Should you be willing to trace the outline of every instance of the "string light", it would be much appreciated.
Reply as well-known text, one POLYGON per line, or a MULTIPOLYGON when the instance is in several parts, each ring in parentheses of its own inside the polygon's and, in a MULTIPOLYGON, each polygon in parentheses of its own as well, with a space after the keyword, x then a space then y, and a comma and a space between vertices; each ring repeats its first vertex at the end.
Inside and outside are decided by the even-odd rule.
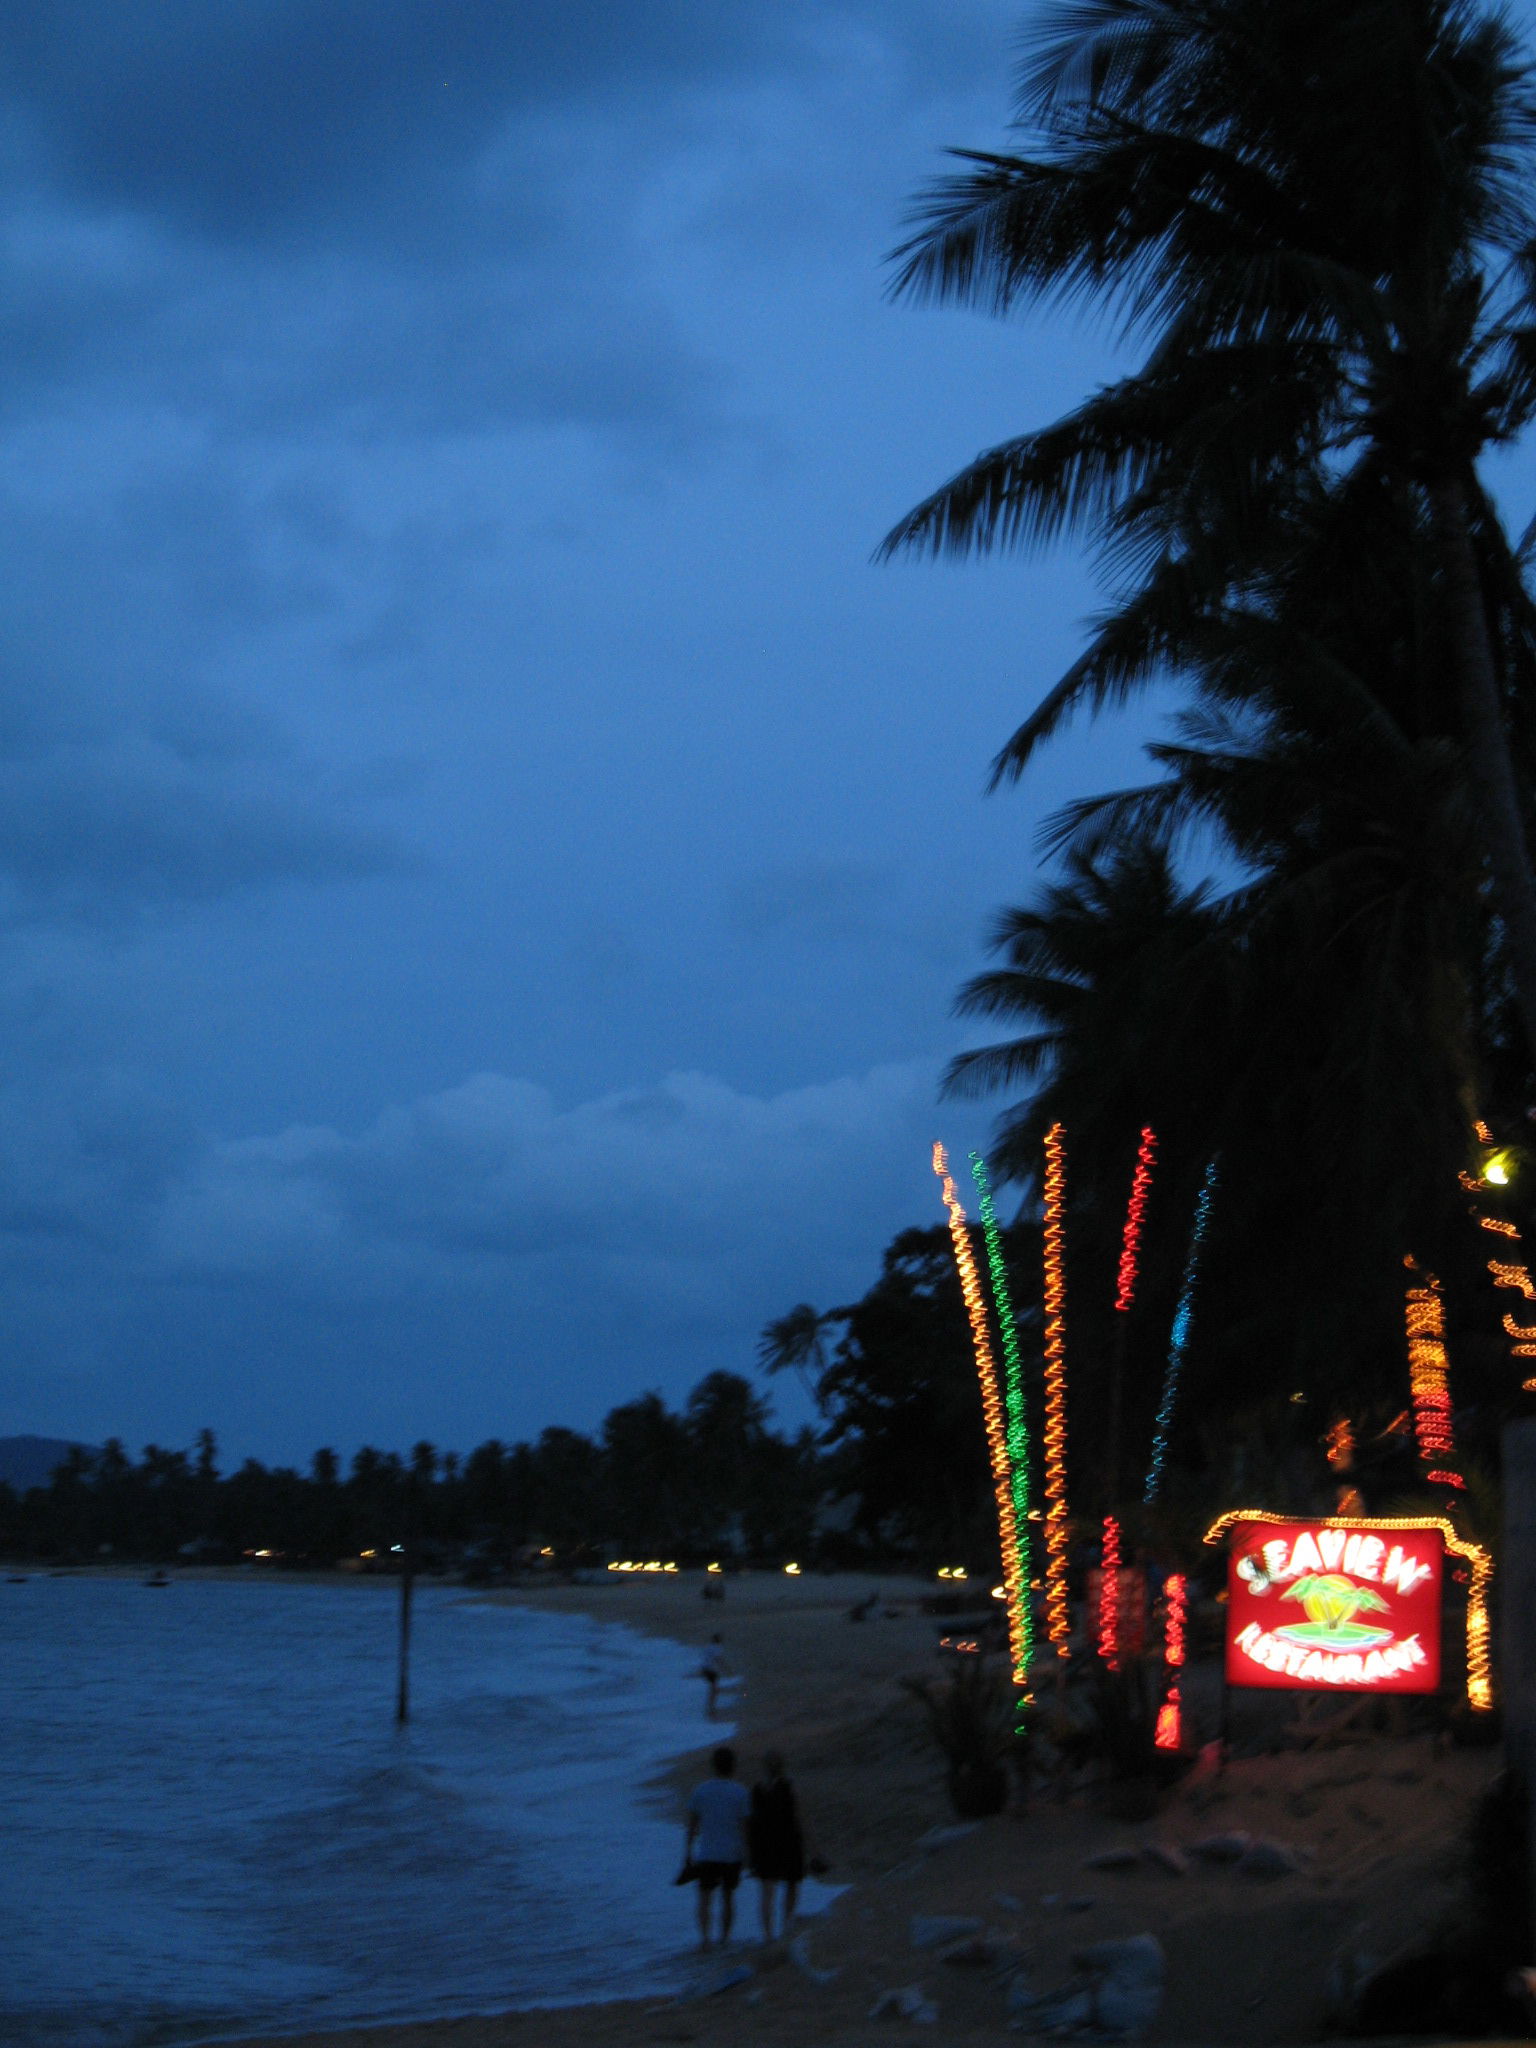
POLYGON ((1047 1633, 1060 1659, 1070 1656, 1070 1619, 1067 1578, 1069 1541, 1066 1466, 1065 1248, 1065 1131, 1059 1122, 1052 1125, 1044 1138, 1045 1164, 1043 1187, 1044 1249, 1044 1295, 1043 1299, 1045 1410, 1043 1437, 1044 1484, 1047 1503, 1045 1520, 1047 1633))
MULTIPOLYGON (((1525 1262, 1493 1258, 1486 1263, 1496 1288, 1516 1290, 1525 1300, 1536 1300, 1536 1286, 1525 1262)), ((1513 1359, 1536 1359, 1536 1327, 1521 1326, 1507 1313, 1502 1319, 1504 1331, 1511 1337, 1510 1354, 1513 1359)), ((1478 1192, 1486 1181, 1497 1186, 1508 1185, 1508 1154, 1497 1154, 1486 1166, 1481 1181, 1474 1180, 1463 1171, 1457 1178, 1471 1192, 1478 1192)), ((1482 1229, 1520 1243, 1520 1232, 1512 1222, 1473 1210, 1474 1219, 1482 1229)), ((1492 1147, 1495 1141, 1486 1123, 1477 1120, 1474 1127, 1480 1142, 1486 1147, 1492 1147)), ((1523 1391, 1536 1392, 1536 1376, 1522 1380, 1523 1391)))
POLYGON ((1491 1561, 1484 1552, 1473 1562, 1466 1627, 1467 1695, 1470 1707, 1478 1711, 1488 1711, 1493 1705, 1491 1642, 1490 1620, 1486 1596, 1486 1582, 1492 1570, 1491 1561))
POLYGON ((1348 1475, 1353 1471, 1356 1446, 1352 1424, 1347 1416, 1340 1416, 1329 1428, 1324 1437, 1325 1453, 1329 1466, 1340 1478, 1336 1507, 1339 1513, 1350 1514, 1359 1512, 1362 1504, 1359 1492, 1348 1480, 1348 1475))
MULTIPOLYGON (((1470 1572, 1466 1627, 1466 1696, 1473 1711, 1489 1711, 1494 1702, 1488 1588, 1494 1562, 1486 1549, 1461 1536, 1450 1521, 1441 1516, 1361 1517, 1334 1514, 1322 1518, 1323 1527, 1363 1528, 1373 1532, 1433 1528, 1441 1530, 1447 1552, 1468 1561, 1470 1572)), ((1274 1522, 1286 1519, 1273 1511, 1262 1509, 1229 1510, 1210 1526, 1203 1539, 1207 1545, 1218 1544, 1232 1527, 1241 1522, 1274 1522)))
POLYGON ((1113 1515, 1105 1517, 1103 1530, 1099 1608, 1099 1655, 1109 1668, 1116 1671, 1120 1668, 1119 1647, 1119 1585, 1121 1564, 1120 1531, 1118 1522, 1113 1515))
POLYGON ((1170 1348, 1160 1405, 1156 1420, 1152 1456, 1143 1499, 1148 1506, 1157 1500, 1163 1484, 1170 1431, 1183 1364, 1187 1354, 1195 1288, 1201 1252, 1218 1175, 1217 1163, 1213 1158, 1207 1166, 1197 1201, 1183 1276, 1171 1333, 1170 1348))
POLYGON ((1448 1388, 1449 1361, 1444 1342, 1444 1314, 1438 1279, 1426 1272, 1422 1286, 1410 1286, 1406 1291, 1406 1324, 1410 1387, 1419 1455, 1430 1481, 1461 1489, 1466 1481, 1450 1464, 1455 1454, 1451 1403, 1448 1388))
POLYGON ((1164 1662, 1170 1674, 1167 1694, 1157 1716, 1154 1739, 1156 1748, 1176 1751, 1182 1742, 1182 1724, 1179 1673, 1185 1662, 1185 1628, 1187 1608, 1187 1577, 1183 1574, 1171 1574, 1164 1582, 1165 1605, 1164 1662))
POLYGON ((994 1307, 1002 1344, 1004 1367, 1005 1436, 1017 1552, 1015 1579, 1017 1611, 1015 1682, 1026 1689, 1032 1650, 1033 1619, 1028 1594, 1030 1563, 1028 1543, 1029 1491, 1029 1442, 1022 1360, 1002 1244, 983 1155, 973 1150, 969 1156, 987 1252, 994 1307))
MULTIPOLYGON (((1486 1263, 1495 1287, 1517 1291, 1525 1300, 1536 1300, 1536 1287, 1526 1264, 1493 1259, 1486 1263)), ((1510 1356, 1516 1359, 1536 1358, 1536 1327, 1518 1324, 1512 1315, 1506 1313, 1502 1319, 1502 1326, 1511 1339, 1510 1356)), ((1523 1391, 1536 1391, 1536 1378, 1527 1378, 1522 1383, 1523 1391)), ((1518 1242, 1518 1232, 1509 1225, 1505 1234, 1512 1234, 1518 1242)), ((1478 1221, 1487 1224, 1488 1219, 1479 1217, 1478 1221)))
POLYGON ((1027 1583, 1021 1571, 1020 1546, 1014 1511, 1003 1406, 1000 1399, 982 1286, 972 1249, 968 1223, 957 1194, 943 1144, 935 1142, 932 1157, 933 1170, 940 1179, 964 1301, 969 1316, 981 1394, 999 1524, 1012 1664, 1020 1685, 1026 1681, 1018 1675, 1027 1671, 1026 1645, 1021 1639, 1019 1618, 1027 1606, 1027 1583))
POLYGON ((1152 1127, 1144 1126, 1140 1133, 1140 1142, 1125 1219, 1117 1279, 1116 1310, 1125 1313, 1131 1308, 1138 1276, 1138 1258, 1145 1211, 1151 1188, 1157 1144, 1156 1134, 1152 1127))

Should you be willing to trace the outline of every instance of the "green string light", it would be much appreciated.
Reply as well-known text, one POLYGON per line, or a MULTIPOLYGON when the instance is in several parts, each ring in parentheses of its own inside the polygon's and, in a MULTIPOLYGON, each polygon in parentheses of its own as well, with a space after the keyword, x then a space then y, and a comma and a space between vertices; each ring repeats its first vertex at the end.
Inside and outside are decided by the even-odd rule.
POLYGON ((1029 1541, 1029 1439, 1021 1354, 1009 1291, 1001 1240, 984 1160, 979 1151, 969 1153, 972 1176, 977 1192, 1003 1356, 1007 1448, 1019 1554, 1018 1563, 1020 1664, 1014 1676, 1027 1691, 1032 1642, 1029 1541))

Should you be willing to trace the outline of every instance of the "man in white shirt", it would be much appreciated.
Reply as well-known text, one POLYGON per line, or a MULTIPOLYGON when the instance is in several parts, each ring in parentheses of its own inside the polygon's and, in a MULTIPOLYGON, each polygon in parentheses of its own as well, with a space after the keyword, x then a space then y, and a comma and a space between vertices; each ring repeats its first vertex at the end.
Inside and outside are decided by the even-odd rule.
POLYGON ((734 1915, 734 1896, 746 1855, 745 1828, 751 1805, 749 1789, 734 1780, 735 1753, 728 1747, 719 1747, 712 1754, 713 1777, 696 1787, 690 1798, 684 1857, 695 1870, 698 1887, 698 1923, 702 1948, 710 1947, 711 1900, 717 1890, 721 1897, 720 1944, 729 1940, 734 1915))

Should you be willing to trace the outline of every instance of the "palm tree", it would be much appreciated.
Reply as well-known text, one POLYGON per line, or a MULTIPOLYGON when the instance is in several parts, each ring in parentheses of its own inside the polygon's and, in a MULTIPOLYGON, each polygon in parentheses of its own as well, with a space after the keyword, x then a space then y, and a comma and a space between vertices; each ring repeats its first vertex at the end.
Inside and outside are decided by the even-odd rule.
POLYGON ((897 253, 896 294, 983 306, 1000 314, 1048 296, 1112 305, 1149 346, 1144 364, 1054 424, 989 449, 906 516, 882 547, 957 554, 1038 543, 1073 529, 1094 533, 1117 590, 1089 646, 997 756, 995 781, 1018 776, 1037 745, 1074 709, 1109 706, 1182 659, 1189 636, 1263 590, 1284 589, 1299 532, 1339 543, 1388 503, 1429 537, 1453 690, 1437 683, 1434 727, 1466 754, 1482 859, 1496 891, 1498 934, 1529 1055, 1536 1054, 1536 891, 1528 840, 1536 666, 1536 613, 1477 463, 1487 448, 1516 437, 1536 412, 1536 115, 1529 68, 1502 18, 1461 0, 1052 0, 1034 33, 1017 103, 1030 154, 959 153, 973 168, 938 185, 919 211, 920 231, 897 253))
POLYGON ((1023 1086, 1031 1096, 1001 1117, 992 1158, 1003 1178, 1032 1180, 1044 1132, 1060 1116, 1070 1116, 1074 1146, 1111 1147, 1148 1120, 1165 1130, 1174 1120, 1187 1135, 1207 1122, 1190 1101, 1187 1075, 1211 1066, 1202 1048, 1222 1014, 1227 938, 1211 888, 1179 884, 1165 838, 1132 830, 1099 845, 1069 849, 1064 877, 1044 886, 1035 902, 1005 910, 996 920, 991 943, 1006 963, 968 981, 956 1005, 960 1013, 1031 1023, 1029 1033, 964 1052, 952 1060, 944 1082, 948 1093, 982 1094, 1023 1086))
POLYGON ((835 1313, 824 1318, 810 1303, 800 1303, 765 1327, 758 1342, 757 1355, 759 1367, 770 1375, 785 1370, 793 1370, 804 1390, 820 1412, 822 1408, 821 1381, 828 1367, 822 1331, 827 1322, 838 1319, 835 1313))
MULTIPOLYGON (((1066 876, 999 920, 996 943, 1006 963, 966 985, 960 1007, 1026 1026, 1022 1035, 960 1056, 947 1082, 966 1093, 1030 1083, 1033 1098, 1004 1114, 998 1163, 1028 1179, 1045 1125, 1062 1118, 1071 1132, 1074 1257, 1080 1393, 1097 1414, 1104 1358, 1125 1335, 1106 1314, 1133 1132, 1146 1119, 1164 1133, 1143 1292, 1162 1296, 1162 1316, 1131 1345, 1130 1415, 1145 1425, 1196 1179, 1213 1152, 1224 1158, 1216 1231, 1242 1255, 1212 1264, 1202 1289, 1218 1309, 1201 1320, 1208 1422, 1290 1396, 1401 1399, 1401 1250, 1417 1244, 1438 1260, 1471 1252, 1454 1187, 1486 1030, 1489 991, 1478 978, 1486 934, 1465 778, 1443 741, 1414 742, 1329 644, 1239 633, 1223 655, 1245 670, 1242 697, 1224 709, 1217 693, 1231 679, 1212 648, 1206 704, 1184 716, 1178 743, 1151 747, 1161 781, 1071 807, 1056 829, 1067 845, 1066 876), (1244 872, 1225 894, 1178 885, 1167 852, 1171 835, 1194 824, 1213 829, 1244 872)), ((1400 640, 1380 613, 1354 629, 1401 654, 1400 640)))

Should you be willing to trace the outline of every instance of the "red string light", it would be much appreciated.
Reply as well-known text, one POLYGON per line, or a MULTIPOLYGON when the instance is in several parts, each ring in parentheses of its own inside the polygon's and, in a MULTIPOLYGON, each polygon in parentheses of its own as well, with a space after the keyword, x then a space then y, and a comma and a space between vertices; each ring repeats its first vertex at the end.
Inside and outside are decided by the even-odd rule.
POLYGON ((1145 1211, 1151 1188, 1157 1144, 1155 1132, 1149 1125, 1140 1131, 1140 1142, 1124 1226, 1115 1307, 1117 1311, 1128 1312, 1132 1304, 1138 1276, 1138 1258, 1145 1211))

